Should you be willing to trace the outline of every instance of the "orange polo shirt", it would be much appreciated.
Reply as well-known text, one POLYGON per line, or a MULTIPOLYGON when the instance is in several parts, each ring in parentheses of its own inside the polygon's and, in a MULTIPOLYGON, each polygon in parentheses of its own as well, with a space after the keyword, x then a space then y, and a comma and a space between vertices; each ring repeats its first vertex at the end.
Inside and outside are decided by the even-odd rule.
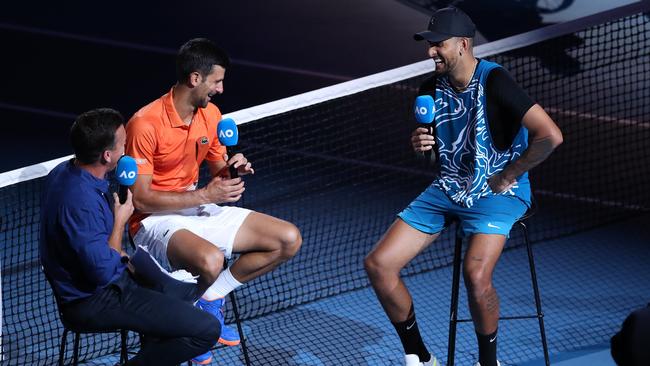
MULTIPOLYGON (((194 189, 198 181, 200 164, 206 159, 210 161, 222 161, 227 148, 219 144, 216 133, 218 123, 222 117, 218 108, 210 102, 206 108, 199 108, 195 114, 191 123, 187 125, 183 122, 177 112, 173 103, 173 87, 169 92, 136 112, 127 125, 126 154, 134 158, 138 167, 138 174, 152 175, 151 188, 155 190, 181 192, 194 189)), ((136 213, 129 222, 129 229, 132 235, 139 229, 139 222, 148 215, 136 213)))

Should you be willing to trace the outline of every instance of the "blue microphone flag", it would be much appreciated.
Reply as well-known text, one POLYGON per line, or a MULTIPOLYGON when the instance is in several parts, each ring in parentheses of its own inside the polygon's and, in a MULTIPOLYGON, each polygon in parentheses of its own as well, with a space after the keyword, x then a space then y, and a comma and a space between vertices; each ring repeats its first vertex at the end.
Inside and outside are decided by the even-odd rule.
POLYGON ((230 118, 224 118, 218 123, 217 130, 217 136, 219 141, 221 145, 228 147, 237 145, 238 141, 238 131, 237 126, 234 120, 230 118))
POLYGON ((433 98, 429 95, 421 95, 416 98, 415 103, 415 114, 417 122, 423 124, 429 124, 433 122, 435 113, 434 106, 434 102, 433 98))
POLYGON ((137 176, 137 165, 134 159, 131 156, 125 155, 120 158, 117 165, 116 172, 117 179, 119 184, 125 186, 130 186, 134 184, 136 180, 137 176))

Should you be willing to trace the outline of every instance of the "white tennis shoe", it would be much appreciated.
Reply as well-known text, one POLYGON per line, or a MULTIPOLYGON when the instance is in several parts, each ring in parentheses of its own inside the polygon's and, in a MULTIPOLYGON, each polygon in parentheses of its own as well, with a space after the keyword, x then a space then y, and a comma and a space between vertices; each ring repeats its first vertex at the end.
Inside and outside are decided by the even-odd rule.
MULTIPOLYGON (((476 362, 475 366, 481 366, 480 362, 476 362)), ((497 366, 501 366, 500 362, 497 360, 497 366)))
POLYGON ((417 355, 413 354, 409 354, 405 355, 405 366, 440 366, 440 364, 438 363, 436 358, 432 355, 430 360, 427 362, 420 362, 419 358, 417 355))

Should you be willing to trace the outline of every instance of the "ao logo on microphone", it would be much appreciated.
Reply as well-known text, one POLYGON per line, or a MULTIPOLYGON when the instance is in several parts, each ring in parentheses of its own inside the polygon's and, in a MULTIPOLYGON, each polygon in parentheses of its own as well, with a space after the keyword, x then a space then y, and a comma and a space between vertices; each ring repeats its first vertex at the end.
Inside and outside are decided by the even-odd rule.
POLYGON ((414 105, 415 112, 415 116, 418 123, 425 124, 430 124, 434 120, 435 108, 435 104, 433 98, 429 95, 421 95, 416 98, 414 105))
POLYGON ((430 113, 427 107, 423 106, 417 106, 416 104, 415 108, 415 112, 416 114, 421 116, 425 116, 429 113, 430 113))
POLYGON ((220 144, 224 146, 229 147, 237 145, 238 141, 238 131, 237 126, 234 120, 230 118, 225 118, 219 122, 217 126, 217 136, 220 144))
POLYGON ((125 155, 120 158, 117 165, 116 172, 117 179, 120 185, 129 186, 133 185, 136 180, 138 170, 137 165, 134 159, 127 155, 125 155))
POLYGON ((220 130, 219 133, 219 138, 232 138, 234 135, 234 130, 230 129, 226 129, 224 130, 220 130))
POLYGON ((119 178, 126 179, 133 179, 136 177, 137 173, 134 171, 125 171, 127 170, 123 171, 118 175, 119 178))

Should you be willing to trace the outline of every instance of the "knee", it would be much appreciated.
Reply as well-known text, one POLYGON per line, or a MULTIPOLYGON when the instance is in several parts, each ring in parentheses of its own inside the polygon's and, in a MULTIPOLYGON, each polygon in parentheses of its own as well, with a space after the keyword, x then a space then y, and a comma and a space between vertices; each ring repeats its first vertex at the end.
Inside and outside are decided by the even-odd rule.
POLYGON ((282 231, 280 235, 280 247, 281 251, 280 256, 282 261, 292 258, 297 253, 300 248, 302 244, 302 238, 301 234, 299 230, 296 226, 292 224, 288 224, 282 231))
POLYGON ((224 257, 223 253, 215 247, 214 250, 211 250, 203 255, 200 260, 199 266, 201 270, 201 275, 206 277, 212 281, 216 280, 216 279, 223 269, 224 257))
POLYGON ((381 278, 382 275, 388 272, 386 267, 382 260, 373 252, 372 252, 366 256, 364 260, 364 268, 368 276, 371 281, 381 278))
POLYGON ((481 267, 474 267, 472 268, 465 268, 464 273, 465 284, 470 298, 479 299, 485 294, 492 289, 492 276, 488 271, 481 267))

